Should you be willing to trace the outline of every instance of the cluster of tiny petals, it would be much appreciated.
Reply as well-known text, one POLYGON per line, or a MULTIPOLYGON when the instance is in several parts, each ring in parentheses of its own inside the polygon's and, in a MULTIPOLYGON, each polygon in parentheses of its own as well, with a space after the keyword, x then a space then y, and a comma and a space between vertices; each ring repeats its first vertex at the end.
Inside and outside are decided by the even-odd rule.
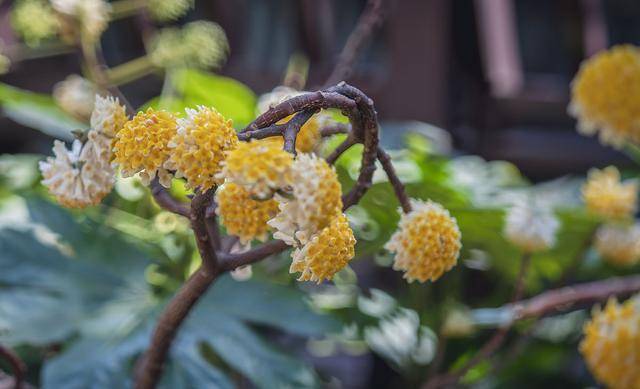
POLYGON ((291 167, 293 163, 293 156, 276 143, 267 141, 253 140, 249 142, 242 142, 233 150, 228 153, 224 163, 224 168, 221 175, 229 181, 245 187, 254 196, 262 199, 271 198, 274 192, 287 186, 291 183, 291 167))
POLYGON ((94 41, 98 39, 108 26, 111 9, 111 5, 103 0, 51 0, 51 4, 55 10, 63 14, 71 16, 75 18, 80 22, 83 32, 90 40, 94 41))
POLYGON ((239 237, 240 241, 243 245, 249 244, 252 240, 256 239, 262 241, 266 240, 270 229, 267 223, 278 211, 278 203, 273 199, 263 200, 263 201, 252 198, 251 193, 242 187, 233 183, 226 183, 216 191, 216 213, 221 217, 221 221, 228 233, 239 237))
POLYGON ((124 125, 128 120, 125 107, 121 105, 118 99, 111 96, 103 97, 96 94, 94 108, 90 120, 91 128, 103 134, 108 137, 113 137, 124 125))
POLYGON ((599 137, 602 143, 611 145, 618 148, 622 147, 626 141, 640 144, 640 108, 637 103, 640 98, 640 49, 630 45, 620 45, 598 54, 584 62, 581 66, 580 70, 572 83, 572 97, 568 112, 578 120, 578 130, 585 135, 595 135, 599 130, 599 137))
POLYGON ((290 267, 290 273, 301 273, 298 279, 300 281, 312 281, 320 283, 325 280, 330 280, 338 271, 342 270, 355 255, 355 248, 356 240, 345 215, 341 214, 333 219, 330 224, 313 237, 301 248, 297 248, 292 254, 293 261, 290 267))
POLYGON ((610 220, 619 220, 630 219, 635 214, 637 207, 638 184, 635 181, 621 182, 620 174, 617 168, 610 166, 602 170, 592 169, 589 173, 587 181, 582 189, 583 199, 588 210, 594 214, 610 220))
POLYGON ((580 351, 590 370, 598 381, 613 389, 631 389, 640 388, 640 338, 640 301, 637 296, 620 305, 615 299, 610 299, 603 310, 595 309, 590 320, 584 327, 584 337, 580 345, 580 351))
POLYGON ((139 112, 133 119, 129 121, 116 133, 114 145, 114 163, 119 166, 124 177, 129 177, 139 173, 143 184, 148 185, 157 175, 161 184, 166 187, 170 186, 172 175, 163 167, 172 152, 168 145, 177 132, 177 121, 174 115, 166 111, 156 111, 150 108, 145 112, 139 112))
POLYGON ((59 82, 54 85, 53 96, 57 104, 67 113, 83 121, 87 119, 91 116, 94 106, 94 100, 95 90, 93 84, 86 79, 76 74, 71 74, 64 80, 59 82))
POLYGON ((170 151, 170 156, 164 165, 167 170, 176 170, 176 176, 186 178, 189 187, 205 190, 222 183, 223 179, 220 175, 226 154, 238 146, 238 138, 230 120, 226 119, 216 109, 200 106, 197 110, 186 109, 187 117, 177 120, 178 126, 177 131, 168 144, 170 151))
POLYGON ((461 234, 456 221, 440 204, 430 201, 412 200, 412 211, 402 215, 398 229, 384 247, 389 251, 396 254, 393 267, 396 270, 404 271, 404 277, 410 282, 416 280, 423 282, 428 280, 435 281, 456 264, 461 247, 461 234))
POLYGON ((640 259, 640 224, 636 223, 631 225, 619 224, 606 224, 598 228, 594 240, 594 246, 596 250, 602 258, 611 263, 618 266, 630 266, 636 264, 640 259))
POLYGON ((48 157, 46 161, 40 161, 40 167, 43 177, 42 182, 59 203, 70 208, 82 208, 99 203, 111 190, 115 182, 114 178, 115 174, 110 164, 111 155, 110 140, 92 129, 88 135, 88 140, 83 144, 78 140, 74 141, 71 150, 67 149, 62 141, 55 141, 53 149, 54 157, 48 157))
POLYGON ((274 234, 275 238, 280 239, 293 246, 303 245, 315 234, 331 223, 333 219, 342 213, 342 190, 335 171, 326 161, 311 154, 299 154, 291 168, 291 191, 292 199, 277 195, 280 211, 278 215, 268 223, 278 231, 274 234))
POLYGON ((523 201, 514 205, 507 213, 504 231, 504 235, 510 242, 524 251, 529 253, 546 250, 554 246, 556 239, 556 234, 560 224, 550 208, 537 207, 528 202, 523 201))

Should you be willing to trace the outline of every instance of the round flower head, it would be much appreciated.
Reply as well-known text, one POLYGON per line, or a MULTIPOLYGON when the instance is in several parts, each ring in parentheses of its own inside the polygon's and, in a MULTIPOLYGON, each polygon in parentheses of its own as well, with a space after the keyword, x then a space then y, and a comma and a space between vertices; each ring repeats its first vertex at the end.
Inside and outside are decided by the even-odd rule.
POLYGON ((604 218, 613 220, 620 219, 629 219, 636 213, 638 187, 636 182, 621 183, 620 174, 617 168, 610 166, 602 170, 593 169, 589 172, 587 181, 582 189, 583 199, 588 210, 593 213, 604 218))
POLYGON ((229 45, 223 29, 216 23, 205 21, 187 23, 182 29, 172 28, 165 28, 153 37, 151 44, 150 59, 155 66, 163 68, 192 67, 205 69, 220 67, 226 59, 229 51, 229 45))
POLYGON ((148 8, 153 18, 158 21, 164 22, 178 19, 186 14, 194 5, 194 0, 149 0, 148 8))
POLYGON ((119 103, 118 99, 111 96, 103 97, 96 94, 94 108, 91 115, 90 122, 92 128, 108 137, 113 137, 124 125, 127 121, 127 117, 125 107, 119 103))
POLYGON ((43 0, 21 0, 16 2, 11 14, 11 20, 13 28, 24 40, 30 46, 37 46, 42 40, 46 40, 54 37, 57 33, 59 26, 59 22, 49 3, 43 0))
POLYGON ((341 214, 333 219, 330 224, 313 237, 301 248, 297 248, 292 254, 293 259, 290 269, 290 273, 300 272, 299 281, 314 281, 319 283, 325 280, 330 280, 338 271, 342 270, 355 255, 355 248, 356 240, 345 215, 341 214))
POLYGON ((132 120, 128 121, 116 135, 113 149, 114 153, 114 161, 121 169, 121 174, 125 177, 130 177, 139 173, 142 182, 147 186, 157 175, 161 184, 166 187, 170 186, 172 176, 163 166, 170 156, 171 150, 168 145, 176 133, 177 129, 177 122, 174 115, 165 111, 156 111, 150 108, 145 112, 139 112, 132 120))
POLYGON ((513 244, 525 252, 531 253, 548 249, 554 246, 556 239, 556 234, 560 224, 550 208, 537 206, 531 202, 520 201, 510 208, 506 216, 504 231, 505 237, 513 244))
POLYGON ((71 150, 67 149, 62 141, 55 141, 53 149, 55 157, 48 157, 46 161, 40 161, 40 167, 43 177, 43 183, 60 204, 72 208, 81 208, 91 205, 97 205, 111 190, 115 181, 115 175, 110 163, 110 140, 91 130, 88 141, 83 145, 79 140, 74 141, 71 150))
POLYGON ((640 49, 630 45, 620 45, 598 54, 584 62, 572 83, 572 97, 568 112, 578 120, 578 130, 585 135, 593 135, 598 131, 601 142, 618 148, 624 145, 624 141, 640 142, 640 106, 636 103, 640 98, 640 49))
POLYGON ((622 266, 630 266, 636 264, 640 259, 640 224, 636 224, 630 225, 609 224, 599 227, 596 233, 594 245, 597 252, 607 261, 615 265, 622 266))
POLYGON ((595 378, 606 386, 613 389, 631 389, 640 388, 640 332, 640 301, 637 296, 620 305, 615 299, 610 299, 603 310, 595 309, 590 320, 584 327, 584 337, 579 347, 582 355, 595 378))
POLYGON ((90 41, 94 41, 98 40, 107 27, 109 22, 111 7, 108 3, 103 0, 51 0, 51 4, 55 10, 61 13, 72 17, 78 20, 83 33, 90 41))
POLYGON ((65 80, 55 84, 53 91, 53 96, 57 104, 67 113, 83 121, 89 119, 94 107, 94 100, 95 92, 93 84, 89 81, 78 75, 73 74, 68 76, 65 80))
POLYGON ((221 217, 221 221, 229 234, 238 236, 243 245, 249 244, 254 239, 264 241, 268 238, 269 227, 267 223, 278 211, 278 205, 276 201, 272 199, 262 201, 253 199, 250 193, 242 187, 233 183, 226 183, 216 191, 216 213, 221 217))
MULTIPOLYGON (((296 151, 299 153, 310 153, 316 150, 321 141, 320 127, 327 119, 327 114, 321 113, 311 117, 301 128, 296 139, 296 151)), ((274 107, 280 103, 286 100, 304 93, 285 86, 278 86, 272 91, 261 96, 260 97, 257 104, 259 115, 274 107)), ((276 137, 266 139, 267 141, 276 142, 282 147, 284 139, 276 137)), ((294 115, 290 115, 277 123, 282 124, 288 122, 294 115)))
POLYGON ((278 215, 268 223, 278 231, 274 235, 275 239, 280 239, 293 246, 303 245, 314 235, 328 225, 336 217, 342 213, 341 187, 334 169, 322 159, 310 154, 300 154, 293 163, 291 170, 291 199, 277 195, 280 211, 278 215))
POLYGON ((456 264, 461 247, 461 235, 456 220, 450 215, 448 211, 439 204, 431 201, 412 200, 412 211, 402 215, 398 229, 384 247, 389 251, 396 254, 393 269, 405 271, 404 276, 410 283, 416 280, 423 282, 428 280, 435 281, 456 264))
POLYGON ((176 170, 176 177, 186 177, 189 188, 198 188, 204 191, 223 181, 219 174, 222 168, 222 163, 227 152, 237 147, 238 141, 236 133, 232 126, 232 121, 226 119, 214 109, 201 106, 196 110, 186 109, 187 117, 182 119, 178 119, 178 130, 169 143, 171 155, 164 167, 170 170, 176 170))
POLYGON ((228 153, 222 174, 227 180, 243 186, 254 196, 261 199, 271 198, 276 191, 290 184, 291 180, 291 167, 293 163, 293 156, 284 150, 275 142, 268 142, 257 140, 252 140, 248 142, 241 142, 236 149, 228 153))

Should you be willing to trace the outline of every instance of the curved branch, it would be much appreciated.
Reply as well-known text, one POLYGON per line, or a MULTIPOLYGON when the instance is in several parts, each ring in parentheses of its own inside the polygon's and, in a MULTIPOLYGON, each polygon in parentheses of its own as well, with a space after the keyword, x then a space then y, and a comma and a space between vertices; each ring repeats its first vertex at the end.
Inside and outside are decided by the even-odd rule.
POLYGON ((26 366, 17 354, 12 350, 6 346, 0 345, 0 357, 6 359, 10 365, 13 373, 14 387, 17 389, 23 388, 23 380, 26 370, 26 366))
POLYGON ((321 128, 320 132, 322 137, 327 137, 339 134, 346 134, 350 132, 351 131, 351 127, 349 125, 341 123, 335 123, 321 128))
POLYGON ((168 190, 162 186, 159 182, 157 176, 151 183, 150 187, 151 193, 154 199, 159 206, 164 209, 168 211, 185 217, 189 217, 190 213, 188 204, 179 201, 172 197, 168 190))
POLYGON ((349 135, 345 140, 338 145, 326 158, 327 163, 331 165, 335 163, 341 155, 354 145, 358 143, 355 138, 349 135))
POLYGON ((284 150, 290 153, 295 155, 296 151, 295 147, 297 136, 299 132, 302 127, 319 109, 315 108, 316 109, 308 109, 297 114, 290 120, 286 123, 286 127, 283 134, 284 142, 284 150))
POLYGON ((330 85, 348 78, 351 74, 356 60, 359 54, 377 27, 383 23, 384 15, 382 4, 382 0, 370 0, 357 22, 356 26, 348 38, 346 43, 331 74, 324 85, 330 85))
POLYGON ((220 261, 220 266, 222 270, 227 271, 233 270, 239 267, 255 263, 271 255, 280 253, 289 247, 285 242, 278 240, 274 240, 263 244, 255 248, 245 252, 235 254, 219 253, 218 254, 220 261))
POLYGON ((198 193, 192 200, 191 205, 190 218, 196 241, 202 260, 201 266, 170 301, 158 320, 152 337, 150 346, 139 362, 135 387, 139 389, 151 389, 155 387, 160 379, 165 361, 167 357, 171 344, 176 335, 181 324, 185 319, 195 304, 206 291, 220 273, 217 256, 210 241, 206 223, 207 206, 213 202, 214 189, 203 193, 198 193))
POLYGON ((400 203, 404 213, 409 213, 412 209, 411 205, 410 200, 406 193, 404 184, 400 180, 396 173, 395 169, 391 161, 391 157, 381 148, 378 146, 377 157, 381 164, 394 190, 396 196, 400 203))
POLYGON ((640 291, 640 275, 612 278, 570 286, 544 292, 532 298, 511 303, 497 310, 505 310, 512 319, 502 327, 478 352, 464 367, 451 374, 434 377, 424 385, 424 389, 431 389, 454 384, 476 364, 494 353, 501 345, 510 329, 516 321, 541 316, 550 312, 564 311, 579 303, 594 302, 601 301, 613 296, 619 296, 628 295, 640 291))

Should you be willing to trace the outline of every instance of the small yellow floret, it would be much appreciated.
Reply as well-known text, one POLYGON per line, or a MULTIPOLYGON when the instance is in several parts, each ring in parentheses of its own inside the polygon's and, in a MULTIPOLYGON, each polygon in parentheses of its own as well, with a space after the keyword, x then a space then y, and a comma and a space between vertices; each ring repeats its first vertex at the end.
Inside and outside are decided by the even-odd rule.
POLYGON ((132 120, 128 121, 116 135, 114 146, 114 162, 120 166, 122 175, 127 178, 140 172, 140 178, 145 185, 149 184, 151 180, 158 176, 163 186, 169 187, 171 182, 171 175, 163 166, 170 156, 171 150, 168 145, 170 141, 176 133, 177 129, 176 117, 172 114, 163 110, 157 111, 150 108, 145 112, 139 112, 132 120))
POLYGON ((262 241, 266 240, 268 236, 269 227, 267 223, 278 211, 278 203, 272 199, 262 201, 253 199, 250 193, 242 187, 233 183, 227 183, 216 191, 216 199, 217 207, 216 212, 221 218, 221 222, 226 228, 229 234, 238 236, 242 244, 246 244, 255 239, 262 241))
POLYGON ((326 227, 301 248, 296 249, 292 254, 293 260, 290 269, 290 273, 300 272, 299 281, 314 281, 319 283, 325 280, 330 280, 338 271, 342 270, 355 255, 355 248, 356 240, 347 220, 346 216, 343 214, 334 219, 329 226, 326 227))
POLYGON ((602 170, 593 169, 589 172, 587 181, 582 189, 583 199, 588 210, 597 215, 612 220, 629 219, 636 213, 638 187, 636 182, 621 182, 620 173, 616 167, 610 166, 602 170))
POLYGON ((241 142, 236 149, 228 153, 222 175, 228 180, 244 187, 257 197, 262 199, 271 198, 276 191, 290 184, 291 180, 291 167, 293 163, 293 156, 275 142, 267 141, 252 140, 248 142, 241 142))
POLYGON ((592 313, 592 318, 584 327, 584 338, 580 344, 580 351, 590 370, 599 381, 608 387, 614 389, 635 389, 640 388, 640 330, 640 301, 637 296, 621 304, 611 298, 603 310, 597 309, 592 313))
POLYGON ((568 112, 578 120, 578 130, 587 135, 593 135, 599 131, 600 142, 620 148, 626 140, 635 143, 640 143, 640 105, 636 102, 640 101, 640 50, 632 45, 620 45, 604 51, 585 61, 582 65, 572 84, 572 97, 568 112))
POLYGON ((271 226, 278 230, 274 235, 277 239, 281 239, 290 245, 295 246, 303 245, 315 234, 331 223, 333 219, 342 213, 342 190, 335 171, 326 161, 311 154, 299 154, 291 169, 291 190, 292 199, 277 196, 280 203, 280 212, 277 217, 269 222, 271 226))
POLYGON ((461 235, 456 220, 450 215, 448 211, 439 204, 431 201, 412 200, 413 209, 410 213, 402 215, 398 228, 384 248, 396 254, 393 268, 405 272, 404 277, 410 282, 416 280, 423 282, 429 280, 434 281, 441 277, 443 273, 451 269, 457 262, 461 246, 461 235))
POLYGON ((171 155, 164 167, 170 170, 176 170, 176 177, 185 177, 190 188, 197 188, 203 191, 222 183, 223 178, 219 176, 226 153, 237 147, 238 141, 236 133, 232 126, 231 120, 227 120, 215 109, 200 106, 197 110, 187 109, 187 118, 179 119, 177 132, 169 143, 171 155))

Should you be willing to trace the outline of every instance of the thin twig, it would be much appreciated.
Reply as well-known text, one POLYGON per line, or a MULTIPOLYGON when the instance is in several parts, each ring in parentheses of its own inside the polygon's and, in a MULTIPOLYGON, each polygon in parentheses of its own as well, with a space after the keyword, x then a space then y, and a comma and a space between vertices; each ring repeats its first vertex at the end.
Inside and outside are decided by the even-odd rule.
POLYGON ((396 196, 400 203, 404 213, 409 213, 412 209, 411 205, 410 200, 406 193, 404 184, 400 180, 396 173, 395 169, 391 161, 391 158, 382 148, 378 147, 377 156, 387 176, 396 196))
POLYGON ((151 183, 150 187, 151 193, 154 199, 159 206, 164 209, 168 211, 188 218, 190 214, 189 205, 185 203, 179 201, 172 197, 168 190, 161 185, 157 176, 151 183))
POLYGON ((350 125, 341 123, 334 123, 324 127, 320 129, 321 137, 328 137, 339 134, 348 134, 351 130, 350 125))
POLYGON ((282 241, 278 240, 274 240, 263 244, 255 248, 245 252, 234 254, 229 254, 219 253, 220 263, 221 268, 225 271, 233 270, 239 267, 255 263, 271 255, 277 254, 287 249, 288 245, 282 241))
POLYGON ((21 389, 23 386, 23 382, 24 376, 26 372, 26 365, 16 353, 12 350, 6 346, 0 345, 0 357, 7 360, 11 367, 13 375, 14 385, 15 389, 21 389))
POLYGON ((284 143, 284 150, 292 154, 296 154, 295 146, 298 133, 302 127, 318 110, 317 108, 315 109, 308 109, 298 113, 290 120, 286 124, 286 128, 283 133, 284 143))
POLYGON ((340 156, 350 148, 357 143, 356 139, 352 136, 348 136, 345 140, 338 145, 326 158, 327 163, 331 165, 335 163, 340 156))
POLYGON ((377 27, 381 25, 384 19, 382 0, 369 0, 365 9, 358 20, 356 26, 348 38, 346 43, 331 74, 326 81, 324 85, 331 85, 347 79, 351 74, 358 56, 377 27))

